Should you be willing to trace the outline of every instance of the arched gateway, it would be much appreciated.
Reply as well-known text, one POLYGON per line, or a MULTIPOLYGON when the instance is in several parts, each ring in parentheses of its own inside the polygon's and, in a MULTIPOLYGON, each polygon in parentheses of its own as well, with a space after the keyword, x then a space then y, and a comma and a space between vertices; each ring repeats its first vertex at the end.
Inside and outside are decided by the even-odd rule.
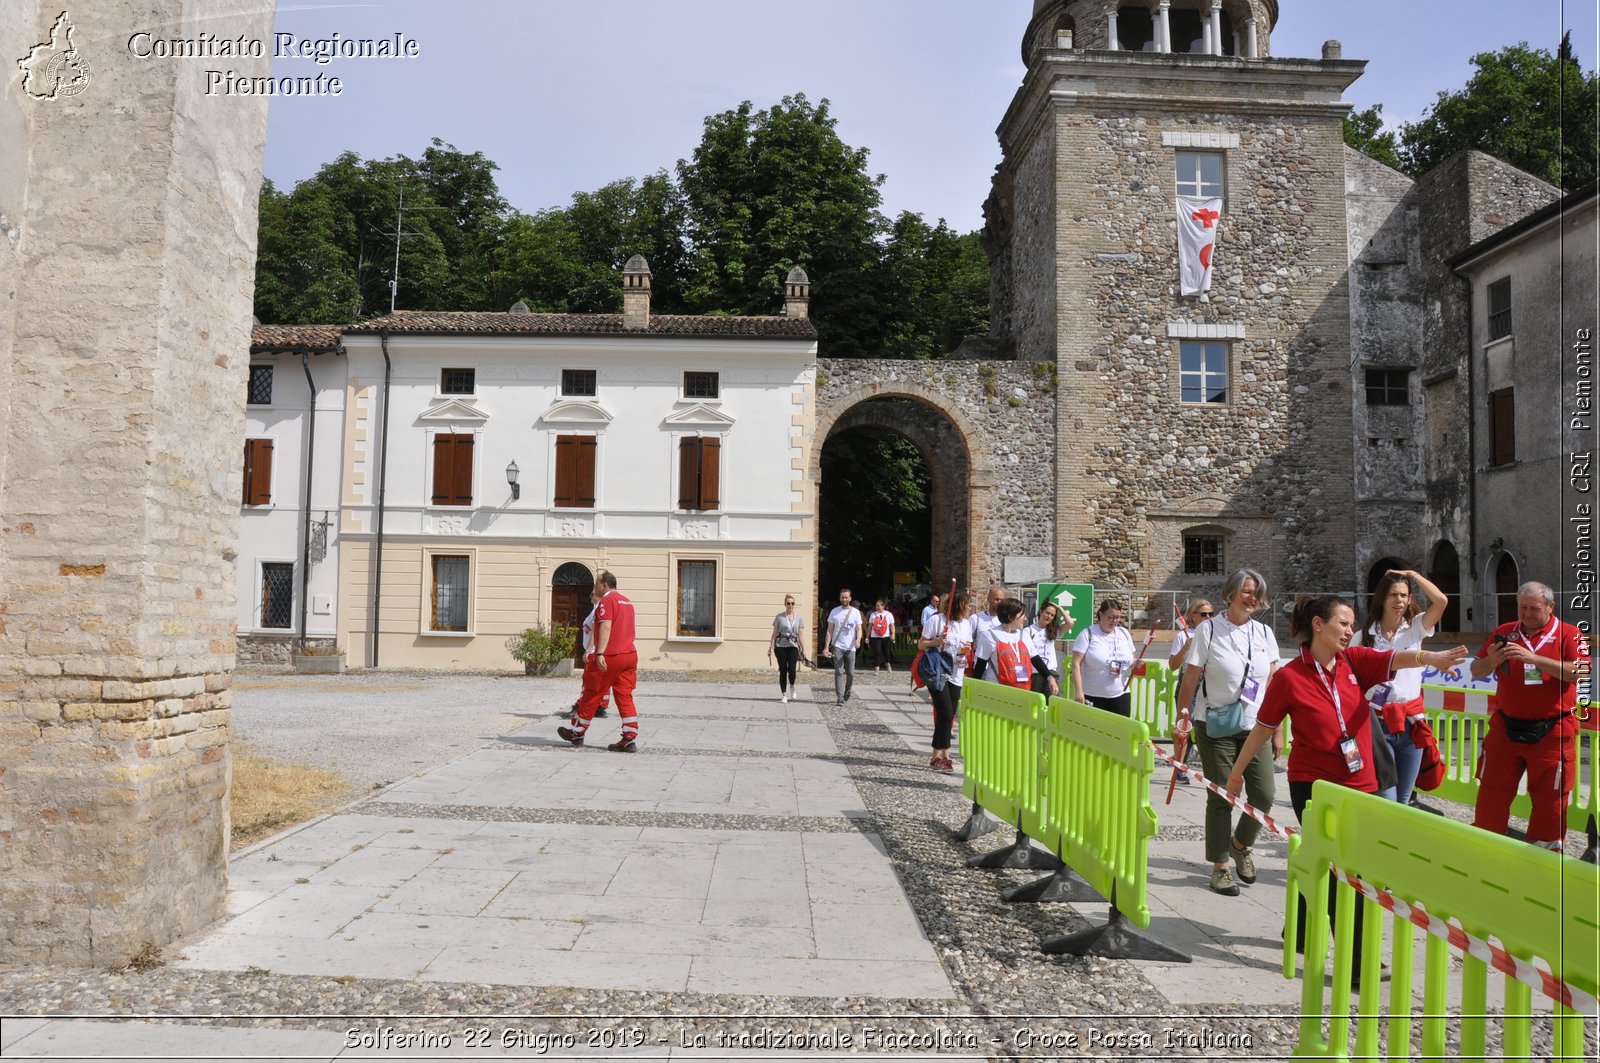
MULTIPOLYGON (((818 366, 816 426, 807 469, 825 499, 829 485, 822 475, 824 450, 831 441, 860 428, 891 432, 911 442, 927 466, 931 477, 931 540, 927 554, 936 586, 954 578, 964 586, 1042 580, 1054 572, 1052 519, 1055 503, 1054 427, 1055 399, 1049 373, 1029 364, 984 360, 919 361, 822 359, 818 366)), ((819 602, 831 601, 836 587, 818 587, 819 602)), ((826 548, 829 526, 819 523, 819 546, 826 548)))

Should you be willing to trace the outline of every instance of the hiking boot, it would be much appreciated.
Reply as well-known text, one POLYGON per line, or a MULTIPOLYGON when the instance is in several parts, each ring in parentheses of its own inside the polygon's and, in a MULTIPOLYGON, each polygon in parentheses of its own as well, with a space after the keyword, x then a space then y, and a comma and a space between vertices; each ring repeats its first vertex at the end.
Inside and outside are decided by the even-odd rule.
POLYGON ((1236 846, 1230 846, 1238 880, 1246 884, 1253 884, 1256 880, 1256 870, 1250 848, 1241 849, 1236 846))
POLYGON ((608 745, 607 749, 614 752, 633 753, 637 752, 635 740, 620 740, 608 745))
POLYGON ((1213 892, 1227 896, 1238 896, 1240 892, 1227 866, 1214 867, 1210 880, 1210 888, 1213 892))
POLYGON ((604 708, 598 708, 594 714, 594 718, 603 718, 609 716, 608 710, 604 708))
POLYGON ((569 742, 574 746, 583 746, 584 735, 574 729, 563 726, 557 727, 557 733, 560 738, 569 742))

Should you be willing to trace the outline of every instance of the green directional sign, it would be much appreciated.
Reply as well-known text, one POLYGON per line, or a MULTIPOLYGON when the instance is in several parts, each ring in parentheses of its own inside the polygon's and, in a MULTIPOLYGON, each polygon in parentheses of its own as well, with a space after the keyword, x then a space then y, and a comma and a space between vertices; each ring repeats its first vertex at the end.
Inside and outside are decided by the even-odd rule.
POLYGON ((1063 610, 1070 620, 1062 626, 1060 638, 1065 641, 1072 640, 1092 623, 1094 614, 1094 590, 1092 584, 1077 584, 1045 583, 1038 586, 1038 604, 1040 608, 1049 603, 1055 603, 1063 610))

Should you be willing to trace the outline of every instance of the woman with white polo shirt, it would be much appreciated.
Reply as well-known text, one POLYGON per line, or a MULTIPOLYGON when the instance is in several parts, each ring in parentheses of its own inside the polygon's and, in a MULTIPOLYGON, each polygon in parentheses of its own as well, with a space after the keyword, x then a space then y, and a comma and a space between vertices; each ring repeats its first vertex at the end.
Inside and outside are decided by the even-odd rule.
MULTIPOLYGON (((1425 577, 1412 570, 1390 570, 1379 581, 1373 593, 1365 625, 1352 636, 1351 645, 1366 645, 1378 650, 1421 650, 1424 638, 1431 637, 1448 604, 1448 597, 1425 577), (1413 580, 1429 601, 1424 611, 1413 592, 1413 580)), ((1387 701, 1381 708, 1382 728, 1394 757, 1396 773, 1395 801, 1408 805, 1412 796, 1422 754, 1409 737, 1412 723, 1423 716, 1422 672, 1414 668, 1397 671, 1390 679, 1387 701)))
MULTIPOLYGON (((1269 680, 1279 663, 1279 647, 1271 628, 1252 617, 1267 605, 1266 581, 1255 569, 1240 569, 1228 578, 1221 593, 1226 609, 1199 624, 1193 631, 1176 705, 1192 705, 1193 733, 1205 776, 1216 783, 1226 779, 1253 726, 1269 680)), ((1215 792, 1207 792, 1205 836, 1206 859, 1214 865, 1209 888, 1222 895, 1237 896, 1240 891, 1227 865, 1231 856, 1240 881, 1251 884, 1257 877, 1250 848, 1260 831, 1260 822, 1241 812, 1236 826, 1230 805, 1215 792)), ((1282 753, 1282 733, 1275 733, 1270 751, 1263 745, 1243 773, 1250 803, 1264 813, 1270 811, 1275 795, 1273 760, 1282 753)))
POLYGON ((1130 679, 1136 653, 1131 634, 1120 624, 1123 614, 1123 606, 1119 599, 1107 598, 1097 607, 1096 621, 1079 634, 1073 645, 1072 664, 1074 692, 1089 704, 1125 717, 1131 716, 1130 679))

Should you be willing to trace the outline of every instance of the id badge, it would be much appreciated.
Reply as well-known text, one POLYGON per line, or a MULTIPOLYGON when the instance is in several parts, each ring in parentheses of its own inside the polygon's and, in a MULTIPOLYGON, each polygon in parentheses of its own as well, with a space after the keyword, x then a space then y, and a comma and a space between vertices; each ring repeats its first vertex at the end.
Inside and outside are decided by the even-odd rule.
POLYGON ((1110 663, 1110 671, 1113 679, 1120 678, 1123 663, 1119 660, 1112 660, 1110 663))
POLYGON ((1026 667, 1019 665, 1014 668, 1014 679, 1019 684, 1026 684, 1029 680, 1029 676, 1026 667))
POLYGON ((1258 696, 1260 689, 1260 685, 1258 680, 1252 677, 1247 679, 1244 683, 1241 689, 1241 700, 1248 704, 1253 704, 1258 700, 1258 696))
POLYGON ((1535 685, 1542 684, 1544 678, 1544 674, 1535 664, 1528 662, 1524 662, 1523 667, 1523 683, 1526 685, 1535 685))
POLYGON ((1354 738, 1344 738, 1339 745, 1346 762, 1349 772, 1353 774, 1361 771, 1364 766, 1364 762, 1354 738))

